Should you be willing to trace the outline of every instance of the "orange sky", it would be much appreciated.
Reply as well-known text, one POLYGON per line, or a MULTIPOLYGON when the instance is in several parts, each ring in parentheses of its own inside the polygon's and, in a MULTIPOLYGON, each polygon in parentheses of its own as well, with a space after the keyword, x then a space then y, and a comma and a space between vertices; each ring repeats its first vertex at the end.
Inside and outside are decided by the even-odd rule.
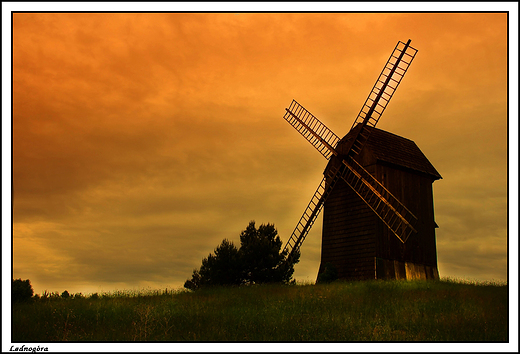
MULTIPOLYGON (((89 292, 147 288, 178 288, 225 237, 239 244, 239 234, 250 222, 275 224, 283 241, 287 240, 322 177, 326 162, 281 116, 294 98, 340 136, 346 135, 396 42, 409 40, 419 52, 377 127, 414 140, 444 178, 434 183, 438 260, 441 277, 507 281, 507 150, 508 146, 507 85, 507 15, 503 13, 309 13, 218 13, 86 14, 18 13, 13 15, 13 278, 30 279, 36 292, 49 291, 89 292)), ((314 282, 320 262, 321 217, 307 238, 295 274, 297 280, 314 282)))

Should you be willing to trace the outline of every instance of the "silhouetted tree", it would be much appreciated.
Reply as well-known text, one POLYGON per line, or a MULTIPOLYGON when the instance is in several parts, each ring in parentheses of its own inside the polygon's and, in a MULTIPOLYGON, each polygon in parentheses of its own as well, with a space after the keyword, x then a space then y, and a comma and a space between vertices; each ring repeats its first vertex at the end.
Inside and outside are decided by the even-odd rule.
POLYGON ((203 258, 200 270, 194 270, 193 275, 191 280, 187 280, 184 285, 186 288, 194 290, 204 286, 219 285, 236 285, 241 283, 241 273, 239 265, 239 252, 235 245, 226 239, 224 239, 220 245, 214 250, 214 254, 209 254, 208 258, 203 258))
POLYGON ((68 298, 69 298, 70 295, 68 291, 66 289, 61 295, 61 297, 65 299, 68 298))
POLYGON ((199 271, 196 269, 193 270, 192 278, 185 281, 187 282, 184 283, 184 287, 191 290, 196 290, 200 288, 202 284, 201 283, 201 277, 199 271))
MULTIPOLYGON (((248 283, 261 283, 280 282, 285 283, 289 282, 294 270, 293 266, 284 267, 285 259, 287 255, 285 252, 280 252, 282 248, 282 242, 273 224, 263 224, 256 228, 254 221, 251 221, 247 227, 240 235, 241 244, 240 253, 244 275, 244 281, 248 283)), ((295 256, 295 263, 299 261, 299 256, 295 256)))
POLYGON ((282 242, 273 224, 261 225, 257 229, 253 220, 247 227, 240 235, 241 247, 237 249, 234 244, 226 239, 215 249, 214 253, 203 259, 201 268, 193 271, 192 278, 185 282, 184 287, 193 290, 212 285, 238 285, 246 283, 253 284, 274 282, 285 283, 290 282, 294 269, 294 264, 299 261, 299 253, 294 258, 293 264, 288 265, 284 262, 287 256, 286 252, 281 252, 282 242))
POLYGON ((14 280, 13 278, 12 285, 12 302, 19 302, 26 301, 32 298, 34 292, 29 279, 25 280, 18 279, 14 280))

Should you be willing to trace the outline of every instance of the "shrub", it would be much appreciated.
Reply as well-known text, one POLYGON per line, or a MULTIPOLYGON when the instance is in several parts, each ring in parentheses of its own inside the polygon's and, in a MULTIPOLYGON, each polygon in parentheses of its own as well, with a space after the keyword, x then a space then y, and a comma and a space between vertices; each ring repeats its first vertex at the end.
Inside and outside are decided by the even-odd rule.
POLYGON ((185 282, 184 287, 191 290, 195 290, 205 286, 273 283, 290 283, 294 270, 294 266, 299 260, 299 253, 295 254, 290 265, 287 261, 287 251, 282 251, 282 242, 273 224, 261 225, 257 229, 253 220, 247 227, 240 235, 241 247, 237 248, 232 242, 225 239, 208 257, 203 259, 201 267, 193 271, 192 278, 185 282))
POLYGON ((12 302, 18 302, 27 301, 31 299, 33 295, 34 292, 29 279, 25 280, 18 279, 14 280, 13 278, 12 285, 12 302))

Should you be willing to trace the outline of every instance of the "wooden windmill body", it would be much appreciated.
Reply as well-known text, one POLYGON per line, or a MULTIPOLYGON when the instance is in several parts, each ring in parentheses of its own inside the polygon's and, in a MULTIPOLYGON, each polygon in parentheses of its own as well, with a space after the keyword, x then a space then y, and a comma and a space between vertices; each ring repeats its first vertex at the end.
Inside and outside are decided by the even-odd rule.
MULTIPOLYGON (((325 272, 325 265, 332 264, 337 271, 339 278, 355 280, 374 279, 402 279, 411 278, 434 279, 438 278, 432 183, 441 177, 414 142, 399 136, 374 128, 367 128, 372 130, 369 138, 356 159, 366 170, 404 204, 416 216, 418 221, 415 225, 416 233, 404 243, 400 241, 361 198, 343 180, 339 180, 324 204, 321 263, 319 273, 325 272)), ((342 162, 332 157, 327 169, 342 162)), ((348 134, 344 139, 348 140, 352 134, 348 134)), ((336 149, 341 150, 342 141, 336 149)))
POLYGON ((432 183, 441 177, 414 142, 390 133, 377 129, 376 125, 416 54, 417 50, 411 47, 410 40, 406 43, 398 42, 348 134, 341 139, 309 112, 294 100, 286 111, 284 118, 308 140, 329 162, 324 172, 323 178, 285 247, 289 264, 297 253, 320 212, 324 207, 321 262, 319 274, 332 264, 341 279, 438 279, 432 183))

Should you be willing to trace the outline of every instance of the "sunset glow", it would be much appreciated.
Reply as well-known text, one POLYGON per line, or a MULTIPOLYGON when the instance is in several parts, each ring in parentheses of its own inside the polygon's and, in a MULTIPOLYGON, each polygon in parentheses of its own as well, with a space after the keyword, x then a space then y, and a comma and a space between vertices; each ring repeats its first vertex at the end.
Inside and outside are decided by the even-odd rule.
MULTIPOLYGON (((508 145, 508 18, 506 13, 42 13, 14 13, 13 18, 12 88, 13 278, 30 279, 36 293, 62 291, 87 293, 142 288, 180 288, 202 261, 225 237, 238 244, 240 233, 250 221, 274 224, 285 243, 322 177, 327 161, 281 117, 294 98, 341 138, 351 126, 396 42, 411 40, 418 53, 377 127, 414 141, 444 178, 433 183, 439 276, 484 281, 507 281, 508 145)), ((300 263, 294 268, 296 281, 315 282, 321 251, 321 216, 303 244, 300 263)))

